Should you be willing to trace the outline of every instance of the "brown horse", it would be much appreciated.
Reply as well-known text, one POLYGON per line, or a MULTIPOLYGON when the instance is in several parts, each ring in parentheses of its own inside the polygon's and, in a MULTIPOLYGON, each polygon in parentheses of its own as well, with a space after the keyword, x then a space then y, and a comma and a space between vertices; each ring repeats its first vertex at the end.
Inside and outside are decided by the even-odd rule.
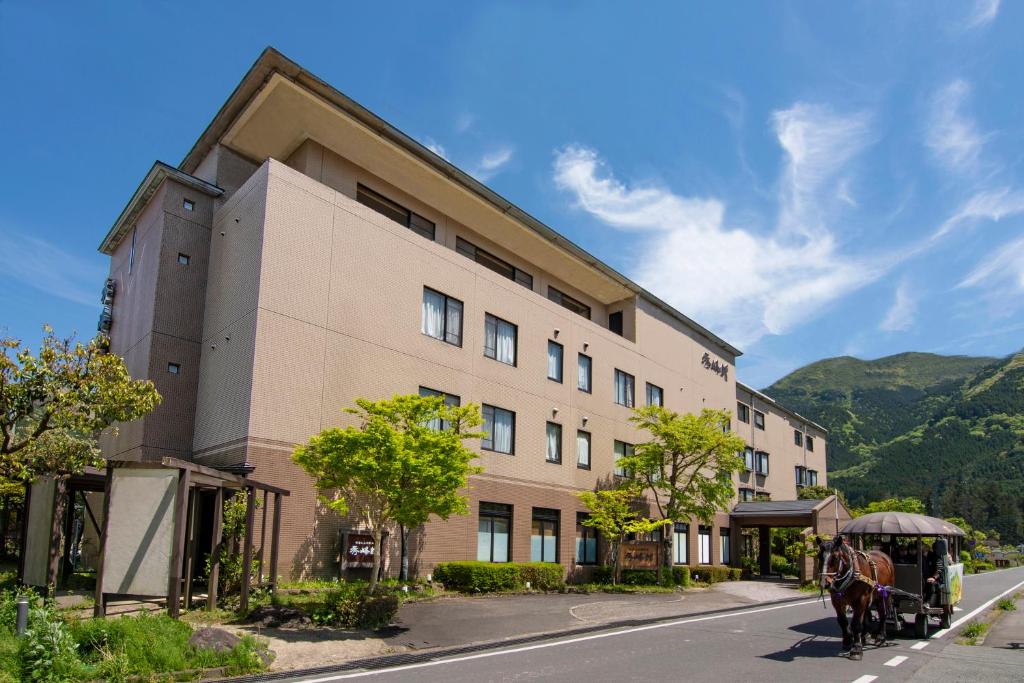
POLYGON ((822 589, 828 589, 838 622, 843 634, 843 654, 848 652, 851 660, 861 660, 871 608, 875 606, 879 619, 879 625, 874 637, 877 644, 884 645, 886 637, 886 618, 892 613, 891 590, 894 584, 895 572, 891 558, 885 553, 873 550, 866 554, 842 547, 844 542, 840 536, 833 541, 823 541, 819 543, 819 563, 822 589), (847 618, 847 606, 853 610, 852 619, 847 618))

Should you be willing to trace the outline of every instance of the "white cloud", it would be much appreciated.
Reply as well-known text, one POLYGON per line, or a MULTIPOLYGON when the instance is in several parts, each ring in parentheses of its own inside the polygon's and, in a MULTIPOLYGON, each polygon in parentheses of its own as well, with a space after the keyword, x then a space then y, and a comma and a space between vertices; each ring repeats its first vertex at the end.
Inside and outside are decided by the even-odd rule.
POLYGON ((983 220, 999 221, 1004 218, 1024 212, 1024 191, 1014 190, 1004 187, 999 189, 979 191, 963 203, 957 211, 940 226, 931 238, 931 242, 943 237, 952 231, 964 225, 971 225, 983 220))
POLYGON ((893 302, 879 326, 879 330, 891 332, 905 331, 911 328, 915 321, 918 303, 917 298, 906 281, 904 279, 896 288, 893 302))
POLYGON ((972 173, 977 171, 986 137, 978 129, 973 119, 965 113, 965 102, 970 94, 970 84, 960 79, 956 79, 936 93, 932 99, 930 120, 926 133, 926 143, 938 161, 949 170, 960 173, 972 173))
POLYGON ((476 115, 466 112, 464 112, 457 117, 455 123, 455 131, 460 134, 465 132, 471 128, 476 122, 476 115))
POLYGON ((479 161, 469 172, 481 182, 485 182, 496 175, 513 157, 514 153, 514 149, 509 146, 503 146, 483 155, 479 161))
POLYGON ((7 278, 17 281, 50 295, 83 305, 98 306, 99 290, 106 273, 100 262, 94 262, 69 253, 46 241, 38 238, 0 230, 0 252, 3 256, 3 267, 0 271, 0 281, 7 278))
POLYGON ((654 184, 627 186, 612 175, 594 150, 572 145, 555 153, 554 178, 558 187, 573 194, 578 206, 614 228, 648 233, 634 276, 641 284, 738 345, 751 344, 765 334, 782 334, 813 318, 831 302, 880 277, 886 268, 878 262, 844 256, 826 225, 836 193, 830 182, 841 165, 849 161, 868 140, 867 119, 863 116, 841 117, 822 107, 800 104, 775 116, 776 131, 787 156, 780 196, 780 221, 767 235, 727 226, 725 204, 716 198, 684 197, 654 184))
POLYGON ((448 160, 448 156, 444 147, 433 139, 429 137, 425 137, 422 142, 428 149, 444 159, 448 160))
POLYGON ((1014 292, 1014 296, 1008 301, 1019 300, 1019 292, 1024 292, 1024 237, 1000 246, 996 252, 988 255, 984 261, 977 266, 958 284, 956 288, 967 288, 985 285, 996 285, 1001 299, 1007 292, 1014 292))
POLYGON ((996 17, 1000 8, 1001 0, 975 0, 971 11, 964 23, 964 27, 968 29, 978 28, 986 25, 992 22, 996 17))

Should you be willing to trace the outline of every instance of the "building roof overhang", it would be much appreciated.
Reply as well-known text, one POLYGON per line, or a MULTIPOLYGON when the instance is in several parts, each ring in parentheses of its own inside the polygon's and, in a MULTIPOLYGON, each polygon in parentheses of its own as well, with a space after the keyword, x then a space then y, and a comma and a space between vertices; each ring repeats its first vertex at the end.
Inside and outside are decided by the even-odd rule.
POLYGON ((742 390, 779 409, 779 411, 784 413, 819 430, 827 435, 829 430, 819 424, 784 406, 773 398, 737 380, 736 384, 738 390, 742 390))

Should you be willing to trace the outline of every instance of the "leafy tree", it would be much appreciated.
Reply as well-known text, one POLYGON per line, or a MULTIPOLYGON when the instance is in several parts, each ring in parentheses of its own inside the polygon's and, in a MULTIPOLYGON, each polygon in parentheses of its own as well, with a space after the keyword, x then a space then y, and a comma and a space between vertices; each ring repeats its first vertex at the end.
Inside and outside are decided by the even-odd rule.
POLYGON ((912 497, 904 498, 890 498, 883 500, 870 502, 865 506, 854 510, 854 516, 860 516, 871 513, 890 511, 923 514, 926 512, 924 503, 919 499, 912 497))
POLYGON ((132 380, 121 357, 107 353, 106 338, 98 336, 86 344, 67 338, 58 338, 47 325, 38 356, 16 339, 5 338, 0 342, 0 482, 30 481, 40 474, 69 474, 81 472, 86 466, 98 464, 100 457, 95 435, 119 422, 127 422, 146 415, 158 405, 160 397, 150 380, 132 380))
MULTIPOLYGON (((735 494, 732 475, 744 466, 739 454, 745 446, 744 439, 728 431, 730 416, 729 411, 705 409, 699 414, 678 414, 657 405, 635 409, 631 421, 640 429, 650 433, 650 440, 635 446, 634 454, 621 459, 617 465, 629 472, 646 490, 650 490, 661 518, 670 522, 686 520, 694 517, 709 524, 716 511, 727 506, 735 494)), ((671 566, 671 545, 669 535, 662 535, 662 559, 658 572, 660 580, 662 566, 671 566)))
POLYGON ((345 410, 360 417, 360 426, 325 430, 294 450, 293 459, 312 476, 325 504, 344 516, 353 508, 369 530, 374 540, 373 566, 368 592, 375 592, 380 567, 383 535, 397 525, 413 528, 425 523, 432 514, 446 520, 451 514, 467 514, 467 498, 459 492, 466 487, 468 476, 483 470, 470 464, 477 456, 464 445, 463 441, 480 438, 482 434, 471 430, 482 423, 478 405, 446 406, 442 397, 397 396, 379 401, 356 399, 356 407, 345 410))
POLYGON ((847 501, 844 493, 838 489, 834 489, 821 485, 813 485, 811 486, 803 486, 798 491, 798 499, 803 500, 823 500, 836 493, 842 505, 847 506, 847 501))
POLYGON ((652 533, 659 528, 671 523, 670 519, 654 520, 642 516, 639 508, 639 487, 635 485, 626 485, 620 488, 578 492, 577 495, 589 511, 589 517, 581 523, 597 530, 609 543, 609 562, 613 571, 613 584, 618 584, 621 572, 619 561, 619 550, 626 535, 633 533, 640 534, 652 533))
MULTIPOLYGON (((218 591, 224 604, 237 605, 242 586, 244 559, 243 546, 247 525, 247 492, 242 489, 223 501, 222 532, 222 541, 217 551, 220 564, 219 571, 218 591)), ((260 561, 253 558, 250 567, 250 583, 258 576, 260 561)), ((208 577, 212 566, 211 557, 206 559, 206 572, 208 577)), ((263 505, 257 496, 254 500, 254 508, 258 509, 263 505)))

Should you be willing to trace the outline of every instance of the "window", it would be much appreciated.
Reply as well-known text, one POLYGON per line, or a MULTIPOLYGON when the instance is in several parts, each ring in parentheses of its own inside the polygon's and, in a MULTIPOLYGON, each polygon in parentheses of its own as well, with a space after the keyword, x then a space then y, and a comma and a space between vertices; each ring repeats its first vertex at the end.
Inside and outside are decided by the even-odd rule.
POLYGON ((679 565, 688 563, 688 537, 689 525, 685 523, 675 523, 673 537, 673 563, 679 565))
POLYGON ((456 245, 456 251, 466 257, 491 270, 532 290, 533 286, 533 276, 515 267, 503 260, 457 236, 456 245))
POLYGON ((485 404, 481 407, 484 421, 483 428, 484 436, 481 443, 481 449, 514 455, 515 421, 515 413, 507 410, 485 404))
POLYGON ((799 466, 795 466, 795 482, 798 487, 806 485, 807 481, 807 471, 805 467, 799 466))
POLYGON ((755 427, 761 430, 765 430, 765 418, 764 414, 760 412, 755 410, 754 413, 754 423, 755 427))
POLYGON ((741 422, 746 423, 750 423, 750 408, 745 404, 737 402, 737 412, 738 418, 741 422))
POLYGON ((609 330, 618 335, 623 336, 624 323, 623 322, 623 311, 618 311, 609 314, 608 321, 608 326, 609 330))
POLYGON ((753 489, 747 488, 739 488, 739 500, 742 502, 753 501, 755 498, 755 493, 753 489))
POLYGON ((578 389, 591 394, 592 388, 592 359, 587 355, 580 353, 578 356, 578 389))
POLYGON ((485 314, 485 323, 484 356, 509 365, 516 365, 517 326, 490 314, 485 314))
POLYGON ((720 528, 720 562, 724 565, 729 565, 731 561, 730 532, 730 528, 720 528))
POLYGON ((136 249, 137 227, 133 228, 130 249, 128 269, 128 273, 131 274, 133 270, 133 267, 136 249))
POLYGON ((547 422, 546 429, 546 439, 547 443, 546 450, 546 462, 557 463, 562 463, 562 425, 551 422, 547 422))
POLYGON ((701 564, 711 564, 711 527, 699 525, 698 542, 698 562, 701 564))
POLYGON ((629 471, 618 466, 618 462, 621 458, 634 455, 634 445, 615 440, 614 445, 614 460, 615 464, 614 471, 614 476, 625 477, 631 476, 629 471))
POLYGON ((168 373, 176 375, 180 374, 181 367, 179 363, 168 363, 167 370, 168 373))
POLYGON ((435 235, 435 223, 411 211, 363 185, 358 184, 356 200, 362 204, 395 221, 428 239, 433 240, 435 235))
POLYGON ((581 316, 589 320, 591 316, 591 310, 589 306, 558 290, 558 289, 548 286, 548 299, 581 316))
POLYGON ((755 453, 756 459, 756 473, 760 475, 769 475, 769 453, 762 451, 758 451, 755 453))
POLYGON ((808 451, 814 451, 814 438, 811 436, 807 436, 806 439, 806 447, 808 451))
POLYGON ((745 448, 743 453, 744 461, 744 466, 745 470, 750 471, 754 471, 755 465, 754 450, 749 447, 745 448))
POLYGON ((577 468, 590 470, 591 466, 590 454, 591 452, 591 433, 581 430, 577 430, 577 468))
POLYGON ((794 430, 794 442, 796 446, 801 447, 803 444, 803 433, 798 430, 794 430))
POLYGON ((477 560, 485 562, 508 562, 510 558, 510 530, 512 514, 512 505, 481 502, 479 511, 477 560))
POLYGON ((453 345, 462 346, 463 303, 458 300, 424 286, 422 310, 422 333, 426 335, 453 345))
POLYGON ((182 265, 189 265, 190 261, 189 255, 183 253, 179 253, 177 257, 177 262, 182 265))
MULTIPOLYGON (((443 397, 445 405, 451 407, 457 407, 461 405, 461 400, 459 396, 449 394, 422 386, 419 386, 419 393, 420 397, 435 396, 443 397)), ((440 418, 436 418, 427 422, 427 426, 437 431, 446 430, 449 426, 448 422, 440 418)))
POLYGON ((194 211, 195 206, 192 200, 186 198, 183 201, 183 206, 184 210, 189 211, 194 211))
POLYGON ((653 405, 659 406, 663 406, 663 389, 650 383, 646 383, 646 403, 649 407, 653 405))
POLYGON ((559 509, 533 508, 531 540, 531 562, 557 562, 558 531, 559 523, 559 509))
POLYGON ((635 381, 634 376, 615 368, 614 378, 615 403, 630 408, 634 407, 635 403, 634 386, 635 381))
POLYGON ((554 341, 548 340, 548 379, 561 383, 563 380, 563 346, 554 341))
POLYGON ((598 534, 597 530, 582 523, 588 519, 587 513, 577 513, 576 530, 576 539, 575 562, 579 565, 597 565, 598 534))
POLYGON ((818 486, 818 472, 815 470, 807 470, 808 480, 808 486, 818 486))

